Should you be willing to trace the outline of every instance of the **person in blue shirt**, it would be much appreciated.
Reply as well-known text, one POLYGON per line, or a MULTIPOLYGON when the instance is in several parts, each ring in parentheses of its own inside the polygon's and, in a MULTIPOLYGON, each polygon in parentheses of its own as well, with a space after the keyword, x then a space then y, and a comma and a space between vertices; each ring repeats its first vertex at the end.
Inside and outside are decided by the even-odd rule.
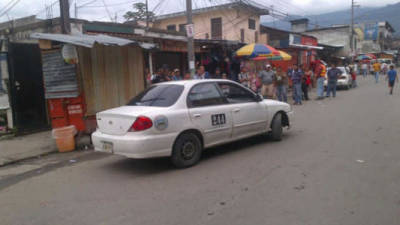
POLYGON ((331 68, 328 70, 327 75, 328 80, 327 85, 326 97, 329 98, 332 92, 332 95, 335 99, 336 95, 337 81, 340 76, 342 75, 342 71, 336 67, 336 63, 332 63, 331 68))
POLYGON ((386 80, 387 79, 389 83, 390 96, 391 95, 393 94, 393 88, 396 81, 399 82, 398 76, 397 75, 397 71, 395 70, 393 65, 390 66, 390 70, 387 74, 386 80))
POLYGON ((302 70, 295 64, 293 67, 293 71, 291 79, 292 79, 293 89, 293 94, 295 102, 294 105, 302 105, 302 95, 301 82, 303 78, 304 74, 302 70))

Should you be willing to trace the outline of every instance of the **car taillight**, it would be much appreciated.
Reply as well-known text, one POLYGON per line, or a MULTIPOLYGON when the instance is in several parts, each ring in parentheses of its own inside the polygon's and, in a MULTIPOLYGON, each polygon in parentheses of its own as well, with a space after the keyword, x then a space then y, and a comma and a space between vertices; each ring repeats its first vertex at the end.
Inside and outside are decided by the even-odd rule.
POLYGON ((129 130, 129 132, 143 131, 144 130, 151 128, 153 124, 151 119, 147 117, 143 116, 139 116, 135 121, 129 130))

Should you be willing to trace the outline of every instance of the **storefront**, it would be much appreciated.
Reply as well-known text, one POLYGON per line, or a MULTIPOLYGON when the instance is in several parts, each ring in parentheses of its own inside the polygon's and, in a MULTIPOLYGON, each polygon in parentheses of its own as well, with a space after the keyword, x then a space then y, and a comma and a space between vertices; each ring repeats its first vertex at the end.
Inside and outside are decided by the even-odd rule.
POLYGON ((96 128, 95 116, 97 112, 126 104, 129 100, 145 88, 144 73, 144 50, 153 49, 155 45, 144 44, 130 40, 102 35, 78 35, 43 34, 37 33, 31 36, 38 39, 41 51, 43 64, 43 76, 45 87, 45 98, 48 104, 49 116, 53 128, 61 127, 74 124, 79 131, 90 133, 96 128))

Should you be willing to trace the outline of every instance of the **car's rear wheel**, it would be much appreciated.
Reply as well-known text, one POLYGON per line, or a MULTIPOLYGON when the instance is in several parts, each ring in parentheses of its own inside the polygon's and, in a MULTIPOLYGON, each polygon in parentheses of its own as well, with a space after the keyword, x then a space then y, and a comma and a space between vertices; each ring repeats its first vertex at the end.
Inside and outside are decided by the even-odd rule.
POLYGON ((279 113, 275 115, 273 120, 271 124, 271 131, 270 135, 273 141, 281 141, 282 139, 283 128, 282 125, 282 117, 281 113, 279 113))
POLYGON ((177 167, 180 168, 186 168, 194 165, 200 160, 202 151, 202 146, 201 142, 199 138, 196 134, 192 133, 182 133, 177 139, 173 147, 171 158, 172 163, 177 167))

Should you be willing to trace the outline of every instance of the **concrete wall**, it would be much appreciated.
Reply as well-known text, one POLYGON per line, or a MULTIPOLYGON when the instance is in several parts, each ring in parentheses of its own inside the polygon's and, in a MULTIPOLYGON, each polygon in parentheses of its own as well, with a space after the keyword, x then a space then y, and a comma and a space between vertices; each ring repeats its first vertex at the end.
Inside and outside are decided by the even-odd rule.
MULTIPOLYGON (((222 10, 217 10, 203 13, 199 14, 194 14, 193 17, 195 36, 196 39, 206 39, 207 35, 211 40, 211 19, 222 17, 222 37, 224 40, 241 41, 241 34, 240 30, 244 28, 245 34, 244 42, 249 43, 255 43, 255 33, 257 30, 259 37, 259 42, 266 41, 266 37, 260 37, 260 17, 252 12, 243 9, 239 10, 235 9, 224 9, 222 10), (256 25, 256 29, 254 30, 248 28, 248 19, 255 19, 256 25)), ((167 29, 167 25, 176 25, 176 29, 179 30, 179 24, 186 24, 186 17, 184 16, 172 18, 156 21, 152 27, 162 29, 167 29)))
POLYGON ((350 55, 351 54, 350 41, 350 34, 349 29, 347 26, 346 28, 334 29, 325 29, 313 31, 307 31, 306 34, 309 35, 316 37, 318 39, 318 43, 329 45, 338 46, 344 46, 339 52, 338 50, 337 56, 341 56, 345 57, 350 55))

